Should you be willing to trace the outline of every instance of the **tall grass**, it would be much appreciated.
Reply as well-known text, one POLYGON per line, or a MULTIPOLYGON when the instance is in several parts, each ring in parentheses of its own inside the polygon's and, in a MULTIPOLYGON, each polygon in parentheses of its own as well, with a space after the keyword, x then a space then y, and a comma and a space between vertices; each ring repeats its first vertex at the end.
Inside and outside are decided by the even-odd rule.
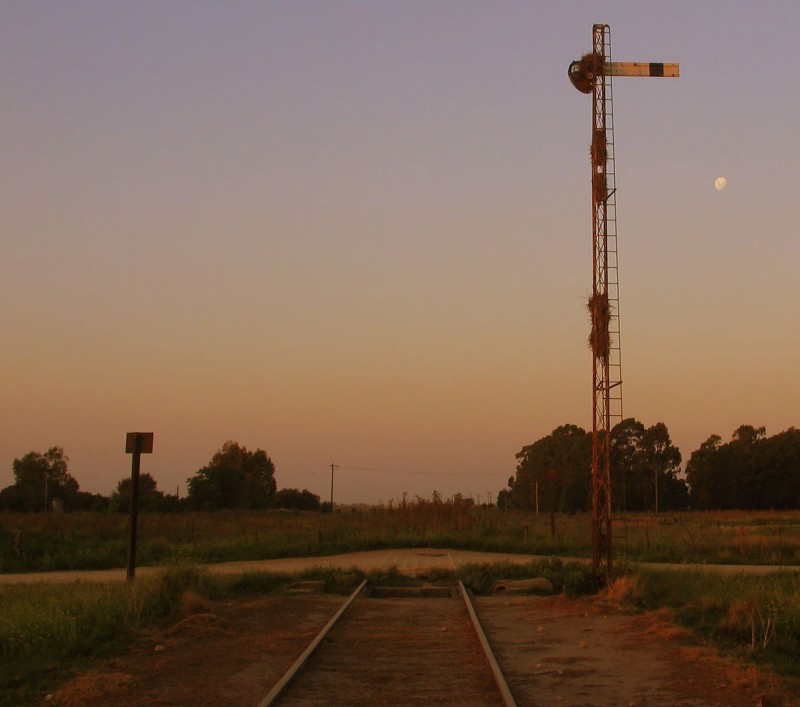
POLYGON ((187 590, 209 599, 221 594, 223 588, 205 573, 191 566, 176 566, 162 573, 159 577, 139 580, 133 585, 84 583, 68 585, 0 585, 0 704, 17 704, 38 694, 47 687, 49 680, 58 681, 65 668, 87 658, 105 655, 126 645, 144 629, 157 623, 174 614, 187 590))
POLYGON ((785 672, 800 675, 800 573, 779 573, 763 576, 719 574, 708 572, 638 569, 635 574, 628 598, 638 606, 646 609, 669 608, 677 620, 702 636, 712 639, 721 646, 750 656, 761 662, 770 662, 785 672))
MULTIPOLYGON (((549 518, 528 513, 422 500, 388 508, 353 508, 329 514, 281 511, 162 514, 140 515, 138 565, 152 565, 183 561, 203 563, 321 555, 396 547, 437 547, 579 557, 591 556, 590 515, 556 515, 555 535, 551 534, 549 518)), ((800 513, 733 512, 707 513, 630 514, 626 524, 616 518, 615 533, 627 524, 629 559, 643 561, 785 564, 800 563, 800 513)), ((5 514, 0 514, 0 573, 72 569, 99 569, 125 566, 127 530, 126 517, 109 513, 43 514, 5 514)))
POLYGON ((655 562, 711 562, 723 564, 797 564, 800 560, 800 513, 794 512, 686 512, 655 515, 647 514, 631 514, 627 520, 628 549, 634 559, 655 562))

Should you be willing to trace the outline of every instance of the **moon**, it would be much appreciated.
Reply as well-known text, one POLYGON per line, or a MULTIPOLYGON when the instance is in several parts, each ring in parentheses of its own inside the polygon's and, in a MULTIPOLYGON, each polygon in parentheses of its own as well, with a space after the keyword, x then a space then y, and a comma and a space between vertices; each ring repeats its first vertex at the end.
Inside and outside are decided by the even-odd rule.
POLYGON ((717 190, 721 191, 725 189, 727 185, 727 179, 721 176, 715 179, 714 185, 717 190))

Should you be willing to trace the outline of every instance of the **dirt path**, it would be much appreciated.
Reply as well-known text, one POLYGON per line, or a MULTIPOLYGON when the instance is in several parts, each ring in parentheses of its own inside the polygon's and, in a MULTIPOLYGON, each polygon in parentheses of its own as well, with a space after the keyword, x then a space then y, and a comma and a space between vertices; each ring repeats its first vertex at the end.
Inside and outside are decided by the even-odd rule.
MULTIPOLYGON (((764 695, 778 691, 778 680, 751 667, 718 658, 712 649, 692 644, 686 632, 673 626, 663 613, 634 615, 592 599, 501 597, 478 598, 478 610, 519 705, 666 706, 718 706, 754 707, 764 695)), ((343 601, 342 597, 313 595, 309 596, 274 596, 239 602, 219 602, 138 643, 127 655, 102 663, 64 686, 49 700, 53 705, 99 707, 109 705, 256 705, 343 601)), ((322 684, 319 672, 292 704, 368 704, 372 705, 443 704, 486 704, 485 672, 470 654, 474 645, 456 616, 448 615, 448 600, 402 599, 390 604, 362 604, 359 630, 364 646, 353 646, 347 631, 333 635, 333 650, 322 656, 322 684), (401 696, 388 697, 381 687, 396 679, 401 696), (455 663, 448 658, 449 632, 457 633, 455 663), (413 625, 423 626, 424 641, 413 625), (475 698, 464 700, 462 687, 475 698), (363 627, 372 627, 363 639, 363 627)), ((799 707, 800 700, 777 702, 784 707, 799 707)))
MULTIPOLYGON (((411 574, 435 568, 453 569, 468 564, 484 564, 502 562, 521 564, 544 559, 559 559, 565 562, 589 562, 578 558, 548 558, 543 556, 426 548, 382 550, 314 557, 283 558, 271 560, 227 562, 205 565, 209 572, 222 575, 258 571, 282 573, 295 573, 314 567, 356 567, 365 571, 396 566, 402 573, 411 574)), ((125 582, 126 570, 121 568, 108 570, 71 571, 10 574, 0 574, 0 584, 29 583, 70 583, 78 581, 103 582, 125 582)), ((644 567, 674 570, 694 570, 733 574, 767 574, 786 571, 800 573, 800 566, 754 565, 666 564, 640 563, 644 567)), ((137 571, 137 577, 151 576, 163 571, 163 567, 139 567, 137 571)))
MULTIPOLYGON (((257 571, 281 573, 295 573, 315 567, 338 567, 347 569, 353 567, 366 571, 396 567, 403 573, 412 574, 434 568, 453 569, 466 564, 504 562, 523 564, 539 558, 535 556, 504 553, 493 553, 427 548, 379 550, 323 556, 284 558, 268 560, 227 562, 210 564, 204 566, 211 574, 226 575, 257 571)), ((97 582, 121 582, 126 580, 126 569, 120 568, 108 570, 67 571, 8 574, 0 574, 0 584, 27 583, 70 583, 78 581, 97 582)), ((136 577, 148 577, 163 571, 164 567, 141 567, 136 570, 136 577)))

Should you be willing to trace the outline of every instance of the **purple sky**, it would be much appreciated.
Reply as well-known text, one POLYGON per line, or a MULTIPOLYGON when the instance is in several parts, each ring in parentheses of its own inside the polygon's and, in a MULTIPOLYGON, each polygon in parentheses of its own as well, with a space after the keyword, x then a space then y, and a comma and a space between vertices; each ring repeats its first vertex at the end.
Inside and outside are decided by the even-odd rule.
POLYGON ((12 482, 12 459, 62 444, 82 489, 107 493, 129 472, 125 431, 155 431, 155 453, 142 466, 172 493, 228 439, 267 450, 276 464, 278 484, 329 494, 330 463, 385 470, 338 472, 337 499, 369 502, 432 492, 494 495, 514 472, 516 451, 563 423, 591 426, 591 367, 585 299, 591 288, 590 140, 591 100, 573 89, 566 76, 568 63, 591 49, 592 23, 610 23, 614 60, 681 62, 680 79, 619 79, 614 82, 625 413, 649 425, 664 420, 686 458, 713 432, 727 438, 739 424, 766 425, 770 435, 800 422, 798 237, 796 219, 800 92, 794 73, 800 5, 779 2, 629 3, 559 2, 314 2, 6 2, 0 5, 1 80, 0 283, 2 402, 0 488, 12 482), (728 177, 727 190, 714 190, 717 176, 728 177))

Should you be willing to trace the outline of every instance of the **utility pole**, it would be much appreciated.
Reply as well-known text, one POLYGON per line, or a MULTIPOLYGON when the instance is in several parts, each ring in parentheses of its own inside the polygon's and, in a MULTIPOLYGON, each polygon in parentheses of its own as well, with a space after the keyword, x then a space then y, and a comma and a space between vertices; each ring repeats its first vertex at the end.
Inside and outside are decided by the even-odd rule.
POLYGON ((656 515, 659 513, 659 499, 658 486, 659 488, 658 479, 658 473, 659 469, 658 466, 658 462, 654 466, 654 511, 656 515))
POLYGON ((604 563, 606 575, 610 575, 612 567, 612 524, 610 438, 613 423, 622 420, 622 388, 620 345, 618 255, 616 224, 616 192, 611 76, 679 77, 679 65, 675 63, 610 62, 610 27, 604 24, 594 24, 593 29, 593 50, 578 60, 571 63, 568 70, 570 81, 582 93, 592 95, 592 138, 591 142, 593 241, 593 289, 588 304, 591 320, 590 344, 593 355, 592 511, 592 533, 593 567, 597 572, 604 563))
POLYGON ((331 479, 330 502, 330 512, 333 513, 334 486, 334 470, 340 467, 331 462, 330 466, 331 470, 331 479))

